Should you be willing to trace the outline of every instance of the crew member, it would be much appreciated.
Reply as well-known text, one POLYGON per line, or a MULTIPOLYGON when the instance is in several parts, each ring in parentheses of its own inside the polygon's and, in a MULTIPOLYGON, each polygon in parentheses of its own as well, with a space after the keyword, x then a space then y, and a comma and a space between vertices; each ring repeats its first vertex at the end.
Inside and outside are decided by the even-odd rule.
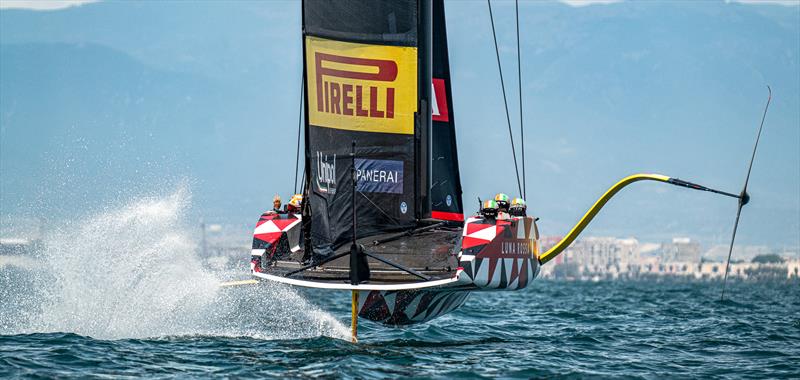
POLYGON ((514 216, 522 217, 526 216, 526 211, 527 207, 524 199, 517 197, 512 200, 509 209, 509 215, 514 216))
POLYGON ((270 213, 282 214, 286 212, 281 209, 281 207, 282 202, 280 196, 276 194, 273 199, 273 209, 269 211, 271 212, 270 213))
POLYGON ((509 219, 509 196, 503 193, 498 193, 495 197, 495 201, 497 205, 498 211, 497 219, 509 219))
POLYGON ((480 215, 487 219, 493 219, 497 217, 498 213, 498 203, 494 200, 491 199, 483 201, 480 212, 480 215))
POLYGON ((294 195, 293 195, 290 201, 287 206, 287 212, 290 213, 300 213, 301 209, 302 201, 302 195, 300 194, 296 194, 294 195))

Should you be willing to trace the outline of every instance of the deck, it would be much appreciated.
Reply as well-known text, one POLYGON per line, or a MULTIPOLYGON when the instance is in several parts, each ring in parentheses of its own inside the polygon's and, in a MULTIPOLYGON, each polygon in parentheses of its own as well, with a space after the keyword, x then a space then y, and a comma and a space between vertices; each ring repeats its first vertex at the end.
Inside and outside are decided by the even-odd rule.
MULTIPOLYGON (((417 276, 386 264, 371 257, 367 258, 371 275, 370 281, 364 283, 376 285, 383 284, 420 283, 451 278, 455 275, 458 265, 457 255, 462 228, 443 228, 422 232, 380 244, 374 246, 373 241, 387 237, 394 234, 379 235, 358 240, 369 253, 412 270, 429 278, 427 281, 417 276)), ((349 283, 349 254, 326 263, 292 274, 287 277, 295 280, 319 282, 334 284, 349 283)), ((304 267, 301 261, 304 254, 303 249, 276 260, 272 265, 262 269, 262 273, 283 277, 304 267)), ((333 255, 349 252, 349 245, 345 245, 336 251, 333 255)))

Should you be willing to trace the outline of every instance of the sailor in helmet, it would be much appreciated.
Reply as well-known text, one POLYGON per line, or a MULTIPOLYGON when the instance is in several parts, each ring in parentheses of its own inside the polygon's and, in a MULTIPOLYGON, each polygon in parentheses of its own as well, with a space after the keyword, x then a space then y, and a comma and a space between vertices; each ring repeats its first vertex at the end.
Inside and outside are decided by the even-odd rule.
POLYGON ((287 212, 290 213, 300 213, 301 209, 302 202, 302 198, 303 198, 301 194, 297 194, 293 195, 290 201, 287 206, 287 212))
POLYGON ((509 196, 503 193, 497 193, 494 199, 496 203, 498 208, 498 212, 497 219, 509 219, 509 196))
POLYGON ((496 201, 490 199, 482 202, 480 211, 480 215, 487 219, 493 219, 497 217, 498 213, 498 205, 496 201))
POLYGON ((512 216, 522 217, 526 216, 526 212, 527 208, 525 200, 521 198, 517 197, 512 200, 509 209, 509 214, 512 216))

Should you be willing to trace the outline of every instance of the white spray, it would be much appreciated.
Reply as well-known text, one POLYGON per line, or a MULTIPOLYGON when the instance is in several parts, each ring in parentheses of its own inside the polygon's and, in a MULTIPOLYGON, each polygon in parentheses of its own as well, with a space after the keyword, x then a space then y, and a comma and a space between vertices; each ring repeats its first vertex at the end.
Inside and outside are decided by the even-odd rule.
POLYGON ((3 286, 15 287, 12 295, 9 287, 2 298, 3 308, 19 308, 16 313, 0 313, 0 333, 70 332, 102 339, 137 338, 190 335, 245 336, 267 339, 291 339, 324 335, 346 339, 350 332, 333 317, 310 304, 293 290, 282 286, 264 285, 235 288, 221 288, 217 285, 225 274, 213 272, 203 267, 197 254, 197 247, 184 225, 183 215, 189 204, 189 190, 184 186, 168 197, 138 199, 122 207, 101 213, 82 221, 54 227, 47 236, 40 263, 32 273, 28 271, 26 284, 16 284, 3 281, 3 286))

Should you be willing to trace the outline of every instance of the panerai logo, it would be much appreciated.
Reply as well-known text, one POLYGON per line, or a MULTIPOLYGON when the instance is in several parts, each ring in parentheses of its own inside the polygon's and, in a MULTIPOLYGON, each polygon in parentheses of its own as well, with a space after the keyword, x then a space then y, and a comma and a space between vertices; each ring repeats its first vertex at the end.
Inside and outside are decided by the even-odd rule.
POLYGON ((403 194, 403 161, 387 160, 361 159, 355 159, 357 184, 358 190, 362 192, 403 194))
POLYGON ((331 194, 332 195, 336 193, 336 154, 330 156, 317 152, 317 168, 316 179, 318 190, 323 193, 331 194), (328 157, 332 157, 330 162, 328 157))
POLYGON ((360 85, 343 82, 339 79, 345 79, 382 82, 394 82, 398 73, 397 63, 389 60, 361 58, 342 56, 317 52, 315 56, 317 103, 317 111, 334 114, 369 118, 390 119, 394 118, 395 102, 395 86, 360 85), (324 62, 357 68, 357 70, 344 70, 339 68, 327 67, 324 62), (379 103, 379 97, 385 100, 379 103))

